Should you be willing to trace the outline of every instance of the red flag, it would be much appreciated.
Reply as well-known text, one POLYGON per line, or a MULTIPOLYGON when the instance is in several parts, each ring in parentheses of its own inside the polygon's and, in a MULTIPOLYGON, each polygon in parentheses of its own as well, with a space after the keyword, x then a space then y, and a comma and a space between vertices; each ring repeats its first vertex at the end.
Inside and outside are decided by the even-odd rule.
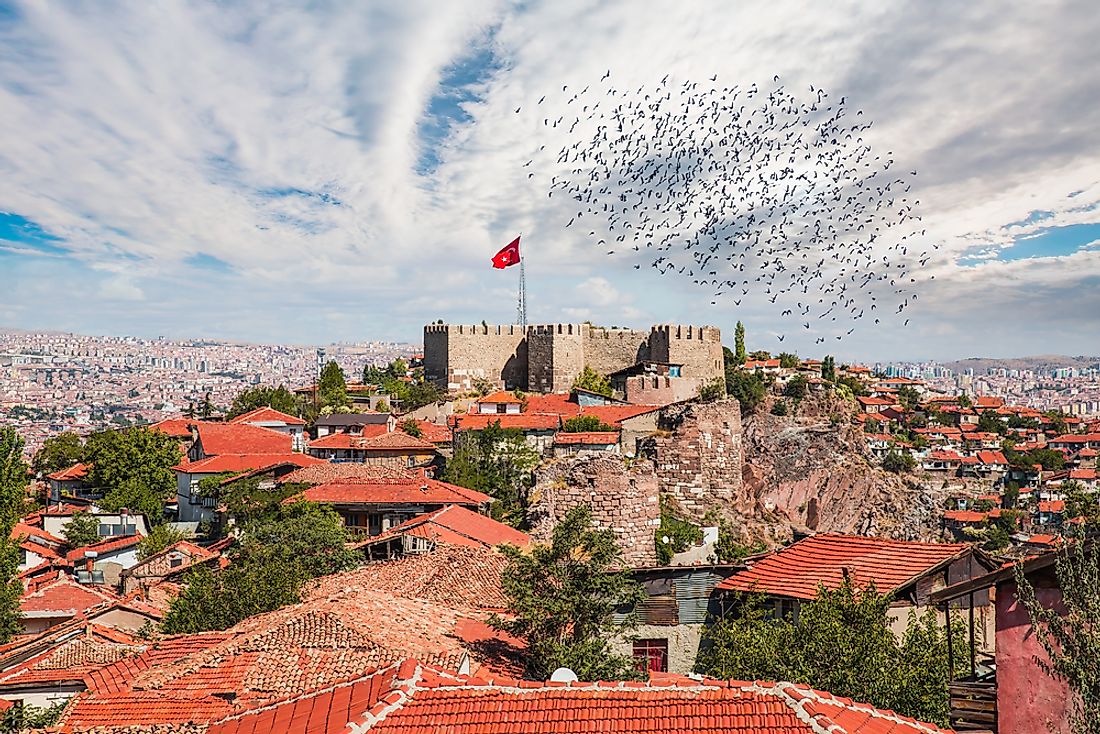
POLYGON ((520 238, 518 237, 500 250, 492 259, 493 267, 499 269, 505 268, 520 262, 520 252, 519 248, 520 238))

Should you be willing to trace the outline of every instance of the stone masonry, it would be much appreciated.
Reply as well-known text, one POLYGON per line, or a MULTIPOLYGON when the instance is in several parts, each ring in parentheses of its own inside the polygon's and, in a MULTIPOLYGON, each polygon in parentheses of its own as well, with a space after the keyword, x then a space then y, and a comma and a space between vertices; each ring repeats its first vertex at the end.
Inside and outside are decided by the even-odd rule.
POLYGON ((634 567, 656 565, 654 534, 660 523, 660 509, 657 477, 650 462, 642 461, 629 466, 622 457, 595 456, 551 462, 536 472, 536 483, 531 492, 527 516, 532 528, 530 535, 537 542, 549 542, 555 526, 571 508, 585 503, 591 507, 594 526, 612 531, 628 565, 634 567))
POLYGON ((463 325, 431 324, 424 327, 424 364, 427 377, 444 389, 469 390, 477 380, 487 380, 498 388, 511 389, 517 388, 535 392, 563 392, 568 390, 576 376, 587 365, 604 375, 648 360, 683 365, 682 376, 703 382, 722 377, 724 373, 720 330, 714 327, 682 325, 655 325, 648 331, 600 327, 585 323, 529 325, 526 330, 517 325, 463 325))
POLYGON ((659 433, 640 442, 640 454, 653 459, 662 495, 688 518, 698 523, 711 508, 728 508, 738 502, 741 493, 743 460, 740 409, 736 400, 725 400, 709 403, 692 402, 670 406, 661 411, 658 421, 659 433))

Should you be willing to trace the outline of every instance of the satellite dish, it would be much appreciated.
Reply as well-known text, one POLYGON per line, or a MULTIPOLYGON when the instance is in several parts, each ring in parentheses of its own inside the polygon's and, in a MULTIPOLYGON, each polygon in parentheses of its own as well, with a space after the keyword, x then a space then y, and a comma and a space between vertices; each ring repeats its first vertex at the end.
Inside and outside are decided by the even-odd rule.
POLYGON ((578 681, 578 678, 574 671, 565 667, 560 667, 553 672, 550 678, 551 682, 574 682, 578 681))

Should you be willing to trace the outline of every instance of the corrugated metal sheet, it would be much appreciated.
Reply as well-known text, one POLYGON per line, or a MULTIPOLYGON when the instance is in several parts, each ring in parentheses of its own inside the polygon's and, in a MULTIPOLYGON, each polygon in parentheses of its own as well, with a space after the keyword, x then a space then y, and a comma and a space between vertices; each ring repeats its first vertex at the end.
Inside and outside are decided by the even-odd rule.
POLYGON ((715 574, 703 572, 695 572, 678 578, 673 581, 674 594, 678 605, 678 619, 681 624, 703 624, 707 619, 711 593, 721 577, 715 574))

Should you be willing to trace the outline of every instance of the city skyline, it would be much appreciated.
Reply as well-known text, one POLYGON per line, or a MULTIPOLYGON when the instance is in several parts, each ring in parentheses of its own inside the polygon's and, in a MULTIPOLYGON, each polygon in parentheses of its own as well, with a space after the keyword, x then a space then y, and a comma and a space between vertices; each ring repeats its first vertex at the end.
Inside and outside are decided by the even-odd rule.
POLYGON ((0 306, 0 326, 122 335, 222 338, 269 345, 419 339, 419 326, 432 321, 510 323, 515 309, 516 273, 491 269, 490 255, 522 232, 532 322, 593 322, 634 327, 662 321, 716 325, 728 334, 741 319, 762 349, 841 354, 848 359, 947 359, 967 356, 1100 353, 1100 133, 1097 79, 1074 71, 1098 66, 1100 51, 1091 42, 1100 20, 1084 1, 1009 10, 992 3, 806 7, 793 3, 746 3, 725 10, 719 23, 710 8, 661 4, 508 4, 487 0, 458 7, 374 4, 265 11, 258 6, 116 7, 108 11, 0 2, 0 118, 8 131, 0 150, 0 287, 9 295, 0 306), (562 142, 541 127, 538 101, 566 110, 556 91, 594 84, 607 73, 625 87, 711 79, 746 86, 779 78, 792 89, 823 88, 875 121, 868 141, 916 176, 914 190, 935 257, 926 264, 909 321, 859 329, 842 344, 818 346, 761 295, 712 307, 711 293, 607 254, 565 223, 564 209, 524 167, 538 144, 562 142))

